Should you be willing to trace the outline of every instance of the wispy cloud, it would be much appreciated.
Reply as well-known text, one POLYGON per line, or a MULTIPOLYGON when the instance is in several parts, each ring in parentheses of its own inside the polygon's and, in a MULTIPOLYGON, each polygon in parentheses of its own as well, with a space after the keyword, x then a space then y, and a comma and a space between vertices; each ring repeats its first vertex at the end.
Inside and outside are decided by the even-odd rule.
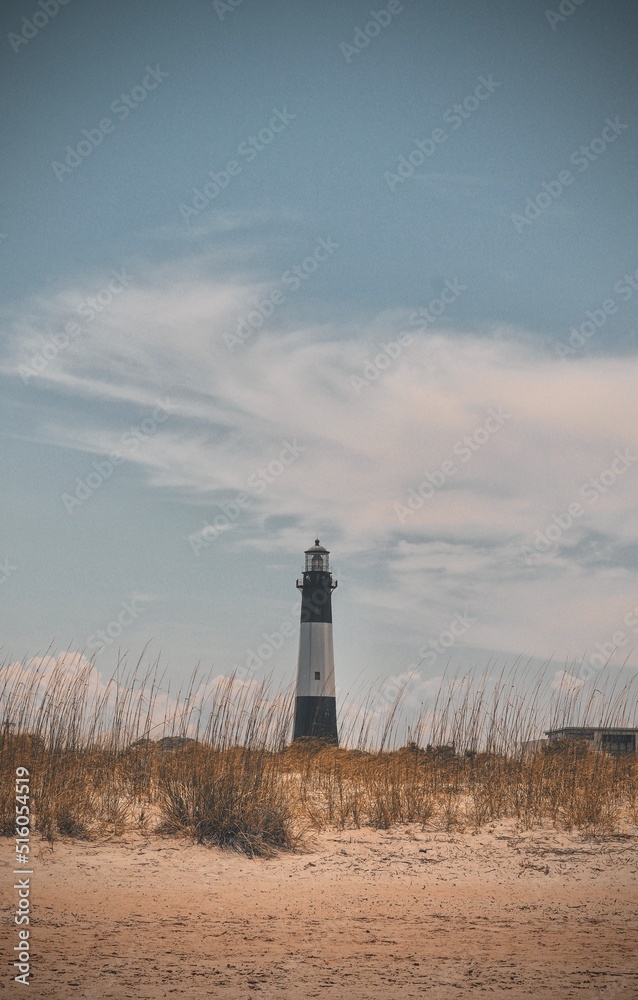
POLYGON ((152 230, 149 236, 154 239, 170 242, 195 242, 215 237, 250 232, 254 233, 292 223, 297 224, 303 222, 303 214, 286 207, 263 209, 240 209, 234 210, 210 209, 187 226, 179 217, 171 223, 167 223, 152 230))
MULTIPOLYGON (((440 608, 439 631, 452 611, 477 611, 471 642, 487 648, 549 654, 559 648, 580 651, 623 610, 638 567, 626 554, 637 551, 636 464, 592 502, 585 502, 582 487, 609 467, 618 448, 638 453, 638 359, 596 356, 563 365, 528 334, 496 329, 478 336, 446 329, 412 335, 411 341, 361 394, 354 394, 349 380, 379 348, 409 329, 409 310, 369 322, 289 328, 275 317, 234 357, 222 340, 229 323, 261 295, 268 283, 215 278, 202 257, 176 268, 138 269, 136 281, 96 318, 89 334, 53 359, 36 384, 25 388, 24 404, 32 409, 33 436, 52 445, 103 456, 117 449, 124 428, 159 397, 171 398, 171 419, 140 448, 125 457, 151 485, 194 503, 211 504, 247 487, 247 480, 284 440, 299 440, 304 455, 254 497, 249 510, 223 543, 297 553, 300 531, 313 532, 318 523, 337 541, 343 560, 376 552, 383 566, 382 583, 374 586, 374 604, 410 628, 426 609, 430 621, 440 608), (528 565, 516 554, 576 501, 584 511, 562 536, 551 559, 528 565), (400 524, 394 505, 453 460, 457 469, 400 524), (490 410, 500 410, 509 417, 497 434, 473 447, 490 410), (605 559, 582 561, 586 539, 596 532, 605 537, 605 559), (79 422, 73 415, 78 399, 100 404, 79 422)), ((77 287, 31 304, 9 324, 3 374, 16 381, 34 338, 59 326, 87 289, 77 287)), ((358 583, 359 598, 366 601, 366 584, 358 583)))

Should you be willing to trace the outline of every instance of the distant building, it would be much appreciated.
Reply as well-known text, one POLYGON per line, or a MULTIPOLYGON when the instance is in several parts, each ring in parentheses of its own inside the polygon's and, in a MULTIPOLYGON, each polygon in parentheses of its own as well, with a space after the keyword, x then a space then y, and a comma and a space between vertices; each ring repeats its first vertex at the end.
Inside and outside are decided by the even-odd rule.
POLYGON ((547 746, 549 742, 547 738, 539 738, 523 741, 521 745, 524 754, 534 754, 542 748, 547 746))
POLYGON ((630 753, 635 753, 638 733, 638 728, 594 727, 578 727, 568 726, 546 731, 547 742, 548 746, 559 740, 567 740, 586 741, 590 743, 593 749, 600 750, 615 754, 630 753))

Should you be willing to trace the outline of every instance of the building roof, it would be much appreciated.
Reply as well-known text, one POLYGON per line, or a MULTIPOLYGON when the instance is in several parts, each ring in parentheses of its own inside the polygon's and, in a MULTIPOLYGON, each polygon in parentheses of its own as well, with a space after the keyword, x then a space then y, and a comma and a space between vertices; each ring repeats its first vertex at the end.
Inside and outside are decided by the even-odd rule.
POLYGON ((545 736, 554 736, 562 734, 567 735, 586 734, 584 733, 593 734, 599 732, 613 734, 638 734, 638 728, 632 727, 613 727, 602 725, 597 726, 565 726, 545 731, 545 736))

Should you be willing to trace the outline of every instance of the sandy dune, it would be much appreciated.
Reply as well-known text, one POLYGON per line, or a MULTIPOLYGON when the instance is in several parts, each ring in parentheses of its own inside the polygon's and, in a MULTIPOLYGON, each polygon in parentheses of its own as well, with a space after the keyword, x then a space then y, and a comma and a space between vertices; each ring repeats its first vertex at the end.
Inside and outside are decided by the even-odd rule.
MULTIPOLYGON (((3 893, 3 972, 0 995, 63 1000, 179 997, 244 999, 255 993, 284 1000, 317 997, 351 1000, 426 997, 432 1000, 500 995, 558 1000, 604 996, 608 1000, 638 997, 638 844, 629 838, 597 843, 548 831, 520 836, 505 825, 488 834, 448 834, 409 829, 386 833, 368 830, 325 833, 317 837, 310 852, 257 861, 175 840, 132 836, 106 843, 59 843, 53 850, 37 842, 33 858, 33 981, 28 990, 13 983, 6 957, 14 943, 11 894, 3 893)), ((12 886, 11 842, 3 841, 3 885, 12 886)))

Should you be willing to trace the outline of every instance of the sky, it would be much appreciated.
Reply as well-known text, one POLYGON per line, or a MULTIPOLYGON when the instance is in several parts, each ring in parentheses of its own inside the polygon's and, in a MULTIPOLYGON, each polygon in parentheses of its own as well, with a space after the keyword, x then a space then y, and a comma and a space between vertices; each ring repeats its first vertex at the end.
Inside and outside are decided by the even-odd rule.
POLYGON ((302 552, 318 536, 328 549, 339 585, 333 600, 337 697, 369 682, 407 683, 419 700, 445 671, 552 660, 558 679, 613 663, 638 670, 638 456, 636 44, 638 13, 623 0, 529 0, 392 0, 384 6, 358 2, 115 0, 18 0, 0 13, 3 160, 0 205, 0 465, 0 598, 3 653, 13 659, 66 650, 84 652, 108 675, 120 653, 159 655, 171 677, 185 678, 196 664, 220 677, 245 668, 285 686, 295 678, 302 552))

